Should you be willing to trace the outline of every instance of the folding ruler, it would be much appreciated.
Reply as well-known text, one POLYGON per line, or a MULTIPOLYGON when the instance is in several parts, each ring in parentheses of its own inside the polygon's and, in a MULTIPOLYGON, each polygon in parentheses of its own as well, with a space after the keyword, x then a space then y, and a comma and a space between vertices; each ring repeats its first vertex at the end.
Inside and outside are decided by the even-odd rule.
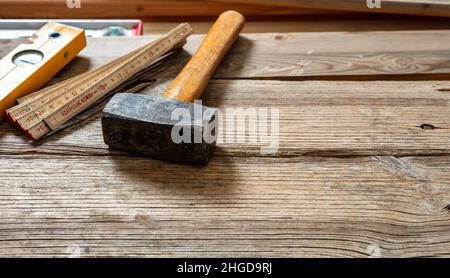
POLYGON ((181 46, 192 32, 191 26, 187 23, 183 23, 158 39, 131 52, 99 68, 80 75, 31 94, 24 98, 18 98, 19 104, 7 110, 6 115, 33 140, 36 140, 56 129, 74 116, 86 109, 134 75, 148 67, 159 58, 172 50, 181 46))

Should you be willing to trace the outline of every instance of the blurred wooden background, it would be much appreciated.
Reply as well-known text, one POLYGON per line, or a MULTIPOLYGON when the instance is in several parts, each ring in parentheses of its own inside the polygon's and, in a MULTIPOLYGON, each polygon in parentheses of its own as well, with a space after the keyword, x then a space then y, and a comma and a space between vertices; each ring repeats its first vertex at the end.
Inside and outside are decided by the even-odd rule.
MULTIPOLYGON (((318 15, 337 15, 352 13, 387 13, 432 16, 450 16, 450 1, 446 0, 381 0, 381 8, 369 8, 366 0, 228 0, 114 0, 0 0, 0 18, 145 18, 153 20, 180 20, 195 17, 201 19, 208 19, 217 15, 224 10, 233 9, 245 14, 248 19, 291 17, 318 15), (78 2, 82 3, 80 8, 68 8, 67 2, 78 2)), ((374 3, 378 0, 369 0, 374 3)))

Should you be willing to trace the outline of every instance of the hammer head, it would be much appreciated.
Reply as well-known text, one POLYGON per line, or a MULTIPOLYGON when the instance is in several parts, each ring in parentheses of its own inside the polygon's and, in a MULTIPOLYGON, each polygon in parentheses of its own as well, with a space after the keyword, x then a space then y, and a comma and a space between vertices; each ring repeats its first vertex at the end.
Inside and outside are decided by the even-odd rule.
POLYGON ((217 134, 217 110, 197 104, 189 103, 162 97, 125 93, 117 93, 109 102, 103 110, 102 123, 103 136, 106 144, 113 148, 157 159, 190 164, 205 164, 210 160, 216 144, 217 134))

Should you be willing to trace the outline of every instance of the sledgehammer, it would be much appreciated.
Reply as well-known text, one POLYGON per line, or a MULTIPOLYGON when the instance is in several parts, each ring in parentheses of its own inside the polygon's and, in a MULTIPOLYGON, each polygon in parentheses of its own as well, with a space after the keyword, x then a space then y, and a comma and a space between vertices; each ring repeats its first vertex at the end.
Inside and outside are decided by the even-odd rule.
MULTIPOLYGON (((210 108, 192 103, 201 96, 217 66, 238 36, 244 25, 245 19, 240 13, 233 11, 226 11, 219 16, 194 54, 186 65, 169 87, 162 97, 125 93, 118 93, 112 98, 103 110, 102 121, 103 138, 106 144, 113 148, 148 157, 175 162, 193 164, 207 164, 213 154, 216 143, 216 136, 211 140, 207 140, 203 137, 199 140, 184 140, 180 142, 174 139, 174 129, 176 125, 182 134, 187 126, 191 132, 200 131, 203 135, 209 125, 218 118, 215 109, 210 108), (179 108, 185 109, 191 117, 181 122, 184 128, 180 129, 180 122, 174 115, 174 111, 179 108), (200 122, 195 116, 200 107, 202 113, 200 122)), ((182 135, 175 131, 175 135, 182 135)), ((212 132, 217 134, 217 129, 212 132)))

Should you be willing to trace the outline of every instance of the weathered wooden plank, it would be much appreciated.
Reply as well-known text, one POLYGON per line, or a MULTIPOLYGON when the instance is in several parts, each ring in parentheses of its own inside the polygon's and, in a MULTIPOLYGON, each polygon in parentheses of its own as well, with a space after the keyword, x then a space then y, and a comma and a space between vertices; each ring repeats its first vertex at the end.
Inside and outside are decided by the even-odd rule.
MULTIPOLYGON (((367 155, 438 155, 449 154, 450 146, 450 93, 450 81, 418 81, 414 82, 386 81, 371 82, 341 81, 286 81, 244 80, 212 80, 209 85, 204 96, 204 105, 220 108, 224 112, 230 108, 266 107, 279 110, 279 149, 275 156, 319 155, 330 156, 367 155)), ((34 144, 8 123, 0 125, 0 153, 7 154, 30 153, 48 153, 94 155, 121 155, 121 153, 109 151, 103 142, 98 114, 89 119, 34 144)), ((243 156, 260 155, 261 140, 251 144, 247 138, 243 143, 230 143, 229 137, 225 137, 217 151, 218 155, 243 156)), ((156 94, 162 93, 169 82, 164 82, 149 88, 147 93, 156 94)), ((103 106, 98 106, 95 111, 99 112, 103 106)), ((221 134, 226 134, 226 124, 221 134)))
POLYGON ((342 159, 330 158, 244 158, 214 157, 208 167, 197 167, 173 164, 143 158, 119 157, 96 157, 30 155, 30 156, 2 155, 0 159, 0 234, 0 256, 190 256, 231 256, 248 257, 271 256, 292 257, 341 256, 364 257, 378 254, 383 257, 436 256, 450 256, 449 212, 442 210, 450 201, 450 157, 371 157, 342 159))
MULTIPOLYGON (((242 34, 215 73, 215 78, 286 78, 339 77, 354 79, 358 76, 370 76, 381 79, 396 75, 408 75, 409 79, 416 80, 421 77, 416 75, 444 74, 447 78, 450 74, 450 51, 447 47, 450 43, 450 31, 444 30, 433 31, 353 32, 292 33, 284 34, 279 33, 259 34, 242 34)), ((63 76, 81 72, 93 67, 96 67, 155 38, 154 36, 136 38, 112 38, 90 39, 88 43, 88 47, 77 60, 70 64, 67 71, 61 72, 63 76)), ((202 35, 194 35, 189 38, 183 52, 155 71, 154 76, 159 78, 166 77, 175 77, 198 46, 203 37, 202 35)), ((433 75, 434 80, 438 77, 433 75)))
MULTIPOLYGON (((418 79, 413 75, 436 74, 450 74, 450 51, 447 47, 450 43, 450 30, 436 30, 433 31, 355 32, 288 33, 246 34, 241 35, 216 72, 215 78, 262 78, 331 77, 340 76, 351 79, 357 76, 381 76, 376 78, 384 79, 388 75, 408 75, 412 79, 418 79)), ((88 46, 77 59, 70 63, 66 70, 61 72, 59 76, 67 77, 99 66, 157 37, 145 36, 138 38, 89 38, 88 46)), ((189 38, 183 52, 155 72, 154 76, 159 78, 166 77, 174 77, 196 49, 204 36, 195 34, 189 38)))

